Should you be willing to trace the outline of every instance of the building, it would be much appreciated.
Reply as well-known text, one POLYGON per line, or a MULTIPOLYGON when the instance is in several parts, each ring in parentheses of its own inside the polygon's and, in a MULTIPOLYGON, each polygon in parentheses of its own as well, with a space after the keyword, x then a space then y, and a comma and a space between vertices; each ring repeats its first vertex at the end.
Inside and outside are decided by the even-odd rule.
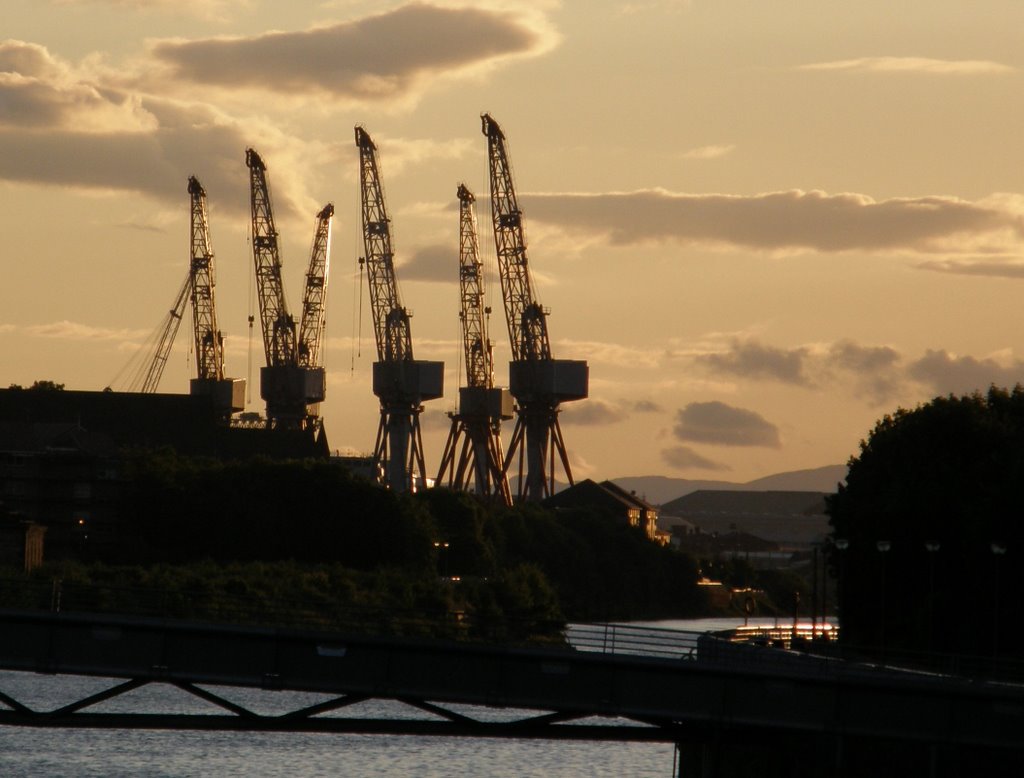
POLYGON ((642 528, 649 540, 657 541, 657 530, 658 508, 609 481, 598 483, 590 479, 586 479, 566 488, 545 500, 542 505, 553 508, 588 508, 602 510, 618 517, 631 526, 642 528))
POLYGON ((117 449, 108 436, 90 432, 73 423, 21 422, 0 422, 0 497, 5 518, 22 525, 47 527, 49 555, 58 557, 78 555, 90 533, 100 535, 116 525, 120 486, 117 449))
POLYGON ((788 564, 795 556, 806 555, 813 547, 822 543, 829 532, 824 493, 795 491, 699 490, 662 505, 662 516, 674 525, 672 532, 672 546, 700 555, 742 556, 756 566, 772 567, 788 564))
POLYGON ((29 522, 45 527, 48 558, 87 557, 116 541, 122 532, 120 508, 123 491, 122 468, 125 452, 135 449, 172 449, 180 455, 242 461, 257 456, 281 459, 327 458, 326 437, 307 430, 268 429, 264 424, 227 424, 210 396, 9 388, 0 392, 0 518, 18 523, 29 522))

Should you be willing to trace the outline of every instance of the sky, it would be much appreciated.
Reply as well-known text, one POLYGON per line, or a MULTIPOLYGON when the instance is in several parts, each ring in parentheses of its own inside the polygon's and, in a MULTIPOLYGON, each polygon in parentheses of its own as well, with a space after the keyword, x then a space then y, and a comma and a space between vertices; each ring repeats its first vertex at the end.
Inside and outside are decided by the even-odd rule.
MULTIPOLYGON (((1013 385, 1024 378, 1024 8, 1020 0, 632 0, 493 2, 305 0, 0 0, 0 220, 4 273, 0 293, 0 386, 49 379, 79 390, 120 389, 171 305, 189 266, 189 175, 206 187, 228 376, 252 379, 250 410, 259 411, 260 334, 248 332, 254 305, 245 148, 255 147, 266 161, 281 244, 287 305, 298 312, 317 210, 335 203, 325 356, 329 393, 321 409, 331 448, 347 453, 370 453, 380 412, 370 384, 375 349, 362 255, 355 125, 362 125, 377 144, 403 302, 411 311, 415 357, 446 362, 445 398, 427 403, 422 419, 428 470, 436 470, 464 375, 458 315, 458 184, 465 183, 476 195, 498 384, 507 385, 509 350, 490 228, 486 147, 479 115, 488 111, 504 130, 524 217, 535 291, 547 309, 553 357, 589 362, 590 398, 562 406, 561 423, 576 479, 651 475, 736 481, 846 462, 882 415, 942 396, 1013 385)), ((195 364, 186 320, 160 385, 161 392, 186 392, 195 364)))

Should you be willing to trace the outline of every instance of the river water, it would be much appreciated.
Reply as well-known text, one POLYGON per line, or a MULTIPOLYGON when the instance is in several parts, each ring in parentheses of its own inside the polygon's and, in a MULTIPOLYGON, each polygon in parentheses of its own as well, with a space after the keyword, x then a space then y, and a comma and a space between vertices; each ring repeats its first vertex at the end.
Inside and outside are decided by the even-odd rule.
MULTIPOLYGON (((0 776, 138 778, 164 776, 236 776, 306 778, 325 776, 365 776, 463 778, 480 776, 566 778, 581 776, 625 776, 667 778, 673 775, 675 756, 673 745, 469 738, 363 735, 118 730, 61 730, 0 727, 0 776)), ((35 710, 52 710, 114 685, 117 681, 71 676, 52 676, 0 671, 0 690, 35 710)), ((93 712, 220 713, 224 711, 170 686, 152 684, 88 709, 93 712)), ((285 713, 328 698, 320 695, 239 689, 216 690, 236 703, 261 713, 285 713)), ((345 709, 344 716, 423 718, 424 714, 395 703, 371 701, 345 709)), ((722 629, 744 623, 742 619, 705 619, 688 621, 649 622, 644 625, 699 631, 722 629)), ((486 709, 455 708, 477 718, 519 718, 523 712, 486 709)))

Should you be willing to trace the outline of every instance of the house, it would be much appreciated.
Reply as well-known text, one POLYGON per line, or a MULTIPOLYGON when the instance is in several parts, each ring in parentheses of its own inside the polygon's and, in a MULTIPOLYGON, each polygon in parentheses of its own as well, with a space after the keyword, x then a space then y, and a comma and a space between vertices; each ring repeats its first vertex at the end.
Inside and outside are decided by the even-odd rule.
POLYGON ((32 521, 20 521, 8 517, 0 518, 0 567, 14 567, 29 572, 42 564, 44 556, 44 539, 47 528, 32 521))
POLYGON ((598 483, 589 478, 567 488, 544 500, 543 505, 553 508, 592 508, 609 512, 619 517, 631 526, 642 528, 649 539, 653 541, 657 540, 657 527, 658 509, 632 493, 626 491, 609 481, 598 483))

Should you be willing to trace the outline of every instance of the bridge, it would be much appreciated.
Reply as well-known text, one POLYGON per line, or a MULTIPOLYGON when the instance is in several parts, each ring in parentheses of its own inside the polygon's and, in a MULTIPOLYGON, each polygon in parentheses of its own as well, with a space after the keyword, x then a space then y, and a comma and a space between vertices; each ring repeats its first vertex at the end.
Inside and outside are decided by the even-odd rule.
POLYGON ((0 669, 42 673, 98 676, 113 679, 110 688, 54 710, 35 710, 0 689, 0 725, 61 728, 120 728, 319 732, 670 742, 681 746, 681 776, 725 775, 738 750, 770 746, 776 752, 798 743, 802 754, 839 772, 867 745, 929 768, 916 774, 953 775, 949 766, 983 759, 1018 760, 1024 751, 1024 686, 859 664, 767 647, 735 644, 709 635, 609 625, 573 625, 567 644, 516 646, 404 637, 376 637, 328 631, 191 623, 158 618, 4 610, 0 612, 0 669), (139 687, 158 683, 171 685, 207 701, 215 712, 202 714, 95 712, 94 706, 139 687), (282 714, 263 715, 233 702, 224 686, 323 693, 327 700, 282 714), (396 700, 419 712, 412 718, 376 719, 345 715, 345 709, 368 699, 396 700), (513 709, 522 715, 496 722, 472 717, 461 706, 513 709))

